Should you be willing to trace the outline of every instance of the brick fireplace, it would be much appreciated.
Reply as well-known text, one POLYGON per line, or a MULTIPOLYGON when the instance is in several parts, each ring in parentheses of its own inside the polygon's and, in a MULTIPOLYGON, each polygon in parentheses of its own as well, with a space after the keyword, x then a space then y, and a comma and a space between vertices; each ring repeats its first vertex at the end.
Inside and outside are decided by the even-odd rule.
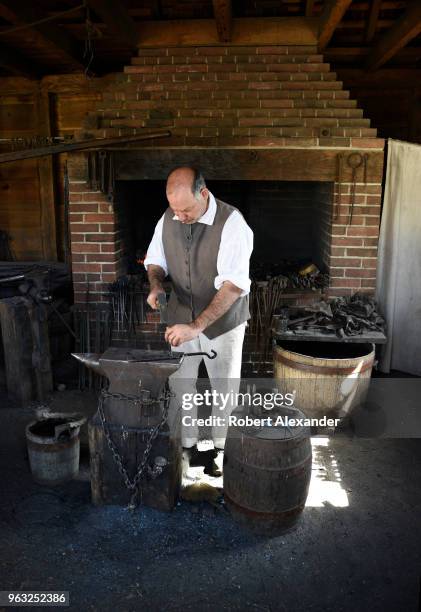
MULTIPOLYGON (((88 188, 86 154, 74 154, 69 161, 70 221, 73 279, 76 303, 86 304, 88 285, 90 302, 99 303, 107 300, 107 285, 127 271, 127 223, 124 198, 125 189, 117 187, 134 180, 139 187, 137 205, 141 219, 142 209, 152 205, 146 196, 142 199, 142 182, 163 181, 171 167, 184 164, 201 166, 208 181, 256 189, 257 182, 265 190, 270 185, 273 193, 282 184, 291 191, 294 185, 314 184, 318 193, 330 194, 328 200, 313 195, 313 225, 319 237, 315 252, 330 277, 329 295, 347 295, 359 291, 373 293, 375 288, 377 244, 380 213, 384 144, 363 114, 314 47, 302 46, 216 46, 205 47, 142 48, 132 62, 103 92, 95 112, 88 116, 79 136, 83 138, 132 135, 144 130, 169 129, 171 136, 113 151, 117 195, 112 203, 99 191, 88 188), (358 161, 358 168, 352 169, 352 160, 358 161), (353 206, 352 224, 350 220, 351 202, 353 206)), ((263 214, 265 197, 255 200, 260 212, 255 215, 260 241, 265 221, 263 214)), ((279 217, 272 212, 266 220, 272 230, 279 217)), ((290 207, 297 201, 292 195, 287 202, 290 207)), ((287 207, 285 196, 277 206, 287 207)))

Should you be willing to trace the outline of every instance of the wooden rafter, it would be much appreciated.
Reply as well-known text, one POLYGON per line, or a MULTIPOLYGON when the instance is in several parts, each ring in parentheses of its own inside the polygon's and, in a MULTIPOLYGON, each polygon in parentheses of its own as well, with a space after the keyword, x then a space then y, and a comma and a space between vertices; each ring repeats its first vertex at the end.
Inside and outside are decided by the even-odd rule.
POLYGON ((313 16, 314 6, 314 1, 316 0, 306 0, 305 15, 307 17, 311 17, 313 16))
POLYGON ((418 1, 407 9, 403 15, 397 20, 394 26, 389 29, 372 49, 367 59, 367 68, 371 70, 377 69, 391 58, 421 32, 421 5, 418 1))
POLYGON ((370 9, 365 37, 367 43, 371 42, 375 34, 378 20, 381 6, 383 0, 373 0, 371 4, 370 9))
POLYGON ((137 29, 135 23, 122 3, 118 0, 87 0, 88 4, 106 25, 111 34, 120 41, 125 43, 129 47, 134 49, 137 47, 139 38, 137 29))
POLYGON ((331 39, 336 28, 342 19, 352 0, 326 0, 319 24, 319 49, 321 50, 326 47, 331 39))
POLYGON ((213 0, 213 7, 216 24, 219 40, 222 42, 230 42, 231 38, 232 24, 232 9, 231 0, 213 0))
POLYGON ((2 44, 0 46, 0 67, 15 75, 32 79, 40 76, 39 72, 35 67, 32 61, 30 61, 20 53, 14 49, 2 44))
MULTIPOLYGON (((31 29, 36 30, 45 39, 61 50, 72 62, 80 68, 84 67, 83 56, 83 43, 79 41, 63 28, 51 22, 47 22, 34 25, 31 29)), ((6 8, 11 17, 13 23, 18 24, 33 23, 46 17, 46 14, 41 10, 30 0, 1 0, 0 5, 6 8)))

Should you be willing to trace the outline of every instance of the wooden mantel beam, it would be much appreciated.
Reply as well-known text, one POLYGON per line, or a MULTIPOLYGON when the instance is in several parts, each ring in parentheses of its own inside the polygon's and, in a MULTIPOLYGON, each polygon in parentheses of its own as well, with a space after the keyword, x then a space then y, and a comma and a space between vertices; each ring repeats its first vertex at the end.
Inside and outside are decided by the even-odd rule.
MULTIPOLYGON (((318 18, 295 17, 271 18, 266 17, 262 18, 233 18, 231 44, 240 45, 277 45, 316 46, 318 39, 318 18)), ((226 44, 219 40, 213 19, 191 19, 185 20, 140 21, 138 25, 139 33, 139 48, 146 47, 216 45, 226 44)))
MULTIPOLYGON (((31 29, 35 30, 56 47, 60 49, 79 69, 84 68, 83 53, 83 41, 79 41, 75 38, 66 30, 62 27, 55 25, 53 21, 31 26, 31 29)), ((33 23, 46 17, 46 13, 41 10, 30 0, 1 0, 0 5, 6 8, 12 23, 19 25, 27 23, 33 23)))
POLYGON ((131 17, 123 4, 120 0, 87 0, 88 4, 96 14, 105 24, 110 33, 117 39, 131 49, 136 49, 139 41, 139 37, 135 22, 131 17))
POLYGON ((374 70, 380 67, 397 53, 401 49, 404 47, 421 32, 421 3, 417 1, 412 4, 390 29, 385 32, 378 42, 372 49, 367 59, 366 67, 370 70, 374 70))
POLYGON ((232 7, 231 0, 213 0, 213 4, 214 16, 215 17, 218 36, 220 42, 231 42, 232 22, 232 7))
POLYGON ((319 41, 318 45, 320 50, 322 50, 327 46, 331 39, 336 28, 342 19, 352 0, 326 0, 323 11, 320 17, 319 28, 319 41))

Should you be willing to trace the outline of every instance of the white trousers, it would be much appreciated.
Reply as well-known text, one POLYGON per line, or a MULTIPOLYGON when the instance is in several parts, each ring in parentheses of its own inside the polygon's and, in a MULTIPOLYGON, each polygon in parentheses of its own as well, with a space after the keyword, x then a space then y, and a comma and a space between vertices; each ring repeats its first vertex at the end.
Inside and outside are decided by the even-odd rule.
MULTIPOLYGON (((235 328, 213 339, 209 339, 202 333, 196 338, 171 349, 176 352, 204 352, 211 353, 212 349, 216 351, 218 357, 211 359, 199 356, 185 357, 179 369, 169 377, 170 390, 175 394, 170 403, 170 421, 180 409, 183 417, 188 415, 191 423, 187 426, 182 426, 182 446, 188 448, 195 445, 198 441, 197 410, 197 405, 193 405, 188 411, 182 408, 184 394, 190 394, 190 398, 197 393, 196 385, 200 362, 204 359, 213 392, 228 397, 235 397, 239 390, 241 373, 242 351, 246 323, 242 323, 235 328)), ((212 416, 215 423, 215 417, 220 417, 216 424, 212 428, 212 437, 215 447, 222 449, 224 448, 228 425, 228 417, 236 406, 236 402, 228 401, 226 405, 222 410, 220 403, 212 405, 212 416)))

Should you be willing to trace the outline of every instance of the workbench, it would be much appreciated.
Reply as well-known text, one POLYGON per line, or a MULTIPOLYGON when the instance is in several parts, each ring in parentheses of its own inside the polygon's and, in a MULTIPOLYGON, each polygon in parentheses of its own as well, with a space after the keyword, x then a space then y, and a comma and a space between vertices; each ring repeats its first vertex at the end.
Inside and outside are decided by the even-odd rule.
POLYGON ((293 331, 288 330, 283 332, 279 332, 272 328, 272 335, 276 340, 287 341, 300 341, 307 342, 311 341, 316 342, 349 343, 363 343, 384 344, 387 342, 387 338, 385 334, 381 332, 375 332, 373 331, 358 335, 340 337, 335 334, 330 334, 319 332, 303 330, 293 331))

